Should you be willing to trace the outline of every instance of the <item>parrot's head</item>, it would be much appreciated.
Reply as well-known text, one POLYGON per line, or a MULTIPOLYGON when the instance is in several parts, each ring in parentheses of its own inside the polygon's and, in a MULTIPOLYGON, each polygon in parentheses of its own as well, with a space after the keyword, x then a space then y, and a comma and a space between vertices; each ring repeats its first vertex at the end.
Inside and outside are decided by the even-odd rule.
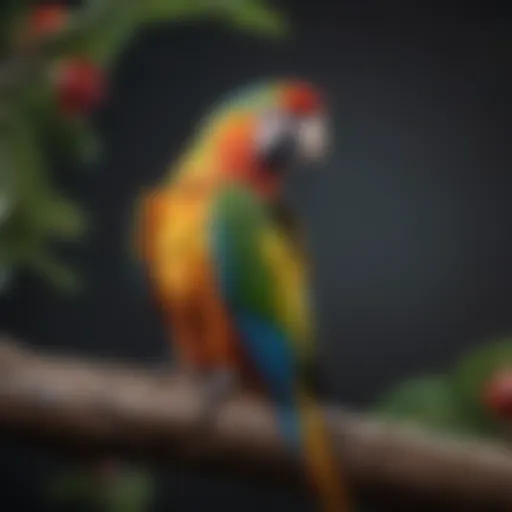
POLYGON ((320 92, 314 87, 306 82, 295 80, 279 80, 243 89, 217 106, 206 120, 201 136, 204 155, 216 161, 215 170, 217 176, 245 182, 261 195, 268 198, 272 198, 279 194, 282 185, 289 172, 298 167, 315 165, 324 158, 328 149, 328 122, 326 108, 320 92))

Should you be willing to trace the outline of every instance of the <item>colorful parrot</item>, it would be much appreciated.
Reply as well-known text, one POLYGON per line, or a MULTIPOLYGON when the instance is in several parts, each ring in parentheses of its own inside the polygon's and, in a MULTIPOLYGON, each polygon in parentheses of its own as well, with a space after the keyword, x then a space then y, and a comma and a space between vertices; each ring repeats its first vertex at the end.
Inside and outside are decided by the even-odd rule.
POLYGON ((234 375, 244 383, 262 389, 275 406, 277 422, 283 437, 302 463, 324 510, 330 512, 347 510, 347 500, 320 409, 309 387, 308 376, 314 352, 315 335, 309 289, 308 264, 298 223, 283 199, 282 187, 290 172, 300 165, 313 163, 325 154, 327 147, 327 112, 320 93, 310 84, 295 80, 277 80, 243 90, 217 107, 206 117, 196 138, 162 183, 142 196, 137 209, 137 244, 154 294, 169 330, 179 363, 203 375, 224 376, 215 382, 229 382, 234 375))

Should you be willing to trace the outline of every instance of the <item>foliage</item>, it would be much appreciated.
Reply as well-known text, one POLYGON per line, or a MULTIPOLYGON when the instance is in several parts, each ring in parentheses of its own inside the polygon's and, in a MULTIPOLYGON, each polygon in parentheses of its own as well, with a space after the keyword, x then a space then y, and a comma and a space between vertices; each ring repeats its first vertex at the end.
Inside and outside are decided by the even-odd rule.
POLYGON ((419 425, 428 429, 460 436, 468 435, 491 438, 503 438, 507 435, 507 425, 494 416, 486 405, 483 395, 483 391, 488 380, 499 370, 512 365, 512 338, 503 338, 496 340, 489 340, 476 349, 465 355, 447 375, 415 378, 400 384, 384 395, 375 408, 376 414, 384 418, 419 425))
POLYGON ((154 480, 151 474, 145 469, 136 469, 127 466, 119 470, 115 480, 106 485, 100 485, 95 477, 94 473, 86 470, 66 473, 57 478, 53 478, 47 483, 46 496, 55 504, 59 503, 67 508, 73 509, 77 506, 89 505, 92 510, 114 512, 142 512, 150 509, 154 495, 154 480))
MULTIPOLYGON (((281 16, 264 0, 85 0, 79 8, 70 9, 62 5, 36 5, 27 0, 1 0, 0 5, 0 294, 19 271, 30 270, 64 290, 76 290, 78 282, 76 273, 56 256, 57 243, 82 239, 89 223, 85 211, 56 186, 53 170, 56 163, 89 165, 101 155, 101 146, 90 118, 91 108, 102 94, 113 65, 122 51, 144 26, 158 22, 182 22, 196 20, 219 22, 250 33, 269 36, 285 35, 287 27, 281 16)), ((88 468, 68 473, 49 482, 47 497, 65 504, 80 504, 111 512, 138 512, 147 510, 153 495, 153 478, 146 471, 123 468, 114 483, 99 488, 88 468)))
POLYGON ((275 36, 285 34, 288 28, 281 16, 264 0, 87 0, 78 8, 66 10, 66 22, 62 27, 35 40, 33 27, 31 34, 30 15, 39 8, 26 0, 3 0, 0 4, 0 283, 0 292, 21 269, 29 269, 65 289, 74 289, 77 283, 76 274, 56 257, 57 243, 81 239, 86 232, 88 220, 83 209, 66 197, 65 193, 56 187, 53 172, 57 156, 81 166, 87 165, 100 156, 101 147, 86 111, 67 116, 59 104, 59 88, 55 81, 57 65, 70 56, 79 56, 95 64, 107 76, 122 50, 144 26, 157 22, 179 22, 197 20, 226 23, 233 27, 255 33, 275 36))
POLYGON ((442 376, 431 376, 418 378, 404 383, 398 386, 385 396, 382 402, 378 406, 378 413, 384 417, 415 425, 426 427, 431 430, 441 432, 447 432, 460 435, 468 433, 468 429, 459 403, 449 380, 442 376))
POLYGON ((500 370, 512 367, 512 338, 502 338, 489 343, 485 344, 467 355, 457 364, 453 373, 453 383, 458 397, 472 419, 481 431, 500 434, 504 426, 502 422, 490 413, 486 406, 483 396, 484 388, 488 380, 500 370))

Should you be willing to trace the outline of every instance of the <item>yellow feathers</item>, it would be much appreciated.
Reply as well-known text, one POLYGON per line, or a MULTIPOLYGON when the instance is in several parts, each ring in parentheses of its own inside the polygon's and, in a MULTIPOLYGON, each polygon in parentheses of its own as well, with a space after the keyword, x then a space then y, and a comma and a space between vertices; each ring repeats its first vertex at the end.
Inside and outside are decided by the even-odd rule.
POLYGON ((189 293, 195 282, 194 274, 197 269, 197 262, 204 251, 204 237, 200 236, 205 218, 206 200, 194 194, 181 193, 178 189, 166 188, 150 193, 143 199, 140 211, 140 225, 137 240, 141 257, 145 262, 150 272, 150 277, 158 295, 163 301, 169 301, 183 297, 189 293))
POLYGON ((298 253, 296 247, 292 246, 287 238, 276 230, 268 230, 263 237, 262 249, 264 256, 275 275, 273 279, 281 285, 275 289, 277 293, 276 302, 276 307, 280 309, 279 314, 291 335, 294 345, 301 357, 310 358, 314 350, 312 309, 309 300, 309 295, 307 291, 307 272, 302 256, 298 253))

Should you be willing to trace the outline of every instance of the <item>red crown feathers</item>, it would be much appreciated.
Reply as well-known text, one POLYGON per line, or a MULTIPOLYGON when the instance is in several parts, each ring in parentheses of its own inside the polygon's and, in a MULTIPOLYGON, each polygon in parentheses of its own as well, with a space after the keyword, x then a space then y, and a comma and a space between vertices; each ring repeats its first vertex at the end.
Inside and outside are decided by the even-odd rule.
POLYGON ((290 85, 286 85, 283 92, 283 101, 285 109, 289 110, 292 114, 303 115, 313 114, 322 109, 323 103, 318 91, 310 85, 306 83, 295 83, 290 85))

